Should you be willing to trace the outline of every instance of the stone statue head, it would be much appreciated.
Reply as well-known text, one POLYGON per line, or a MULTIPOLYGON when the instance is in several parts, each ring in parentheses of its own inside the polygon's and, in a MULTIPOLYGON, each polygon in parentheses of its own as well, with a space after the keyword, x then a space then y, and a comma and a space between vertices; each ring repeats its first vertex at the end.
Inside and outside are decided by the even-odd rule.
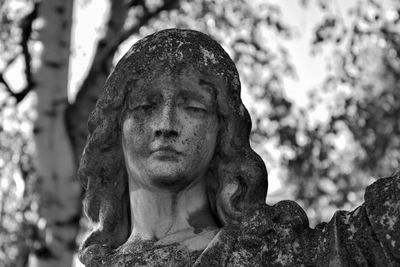
POLYGON ((89 118, 88 124, 89 134, 79 169, 79 177, 86 190, 86 196, 84 202, 84 210, 95 227, 81 248, 81 258, 85 263, 85 258, 97 253, 103 248, 116 248, 128 239, 130 228, 130 201, 128 197, 128 181, 122 144, 122 122, 129 111, 129 104, 146 81, 165 72, 174 72, 191 69, 205 80, 213 85, 218 121, 218 129, 214 153, 207 169, 207 194, 213 214, 221 227, 239 223, 245 211, 253 206, 265 202, 267 190, 267 173, 263 161, 250 147, 249 138, 251 127, 250 117, 240 98, 240 85, 239 76, 234 63, 218 43, 205 34, 191 30, 169 29, 152 34, 135 43, 118 63, 106 82, 103 92, 89 118))

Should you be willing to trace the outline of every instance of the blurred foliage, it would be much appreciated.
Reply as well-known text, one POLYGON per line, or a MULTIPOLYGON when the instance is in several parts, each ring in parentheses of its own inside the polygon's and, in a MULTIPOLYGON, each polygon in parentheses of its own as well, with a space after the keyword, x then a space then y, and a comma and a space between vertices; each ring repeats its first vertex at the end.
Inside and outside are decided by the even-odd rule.
MULTIPOLYGON (((288 50, 284 47, 284 40, 294 38, 294 30, 282 15, 283 10, 268 1, 236 0, 182 0, 168 1, 168 8, 149 20, 125 41, 131 43, 154 31, 170 27, 192 28, 208 33, 223 45, 238 66, 244 90, 249 93, 253 103, 249 108, 253 121, 252 143, 263 155, 269 166, 279 157, 263 148, 269 143, 280 151, 278 164, 285 174, 286 194, 295 199, 306 209, 312 223, 330 219, 334 210, 340 208, 349 209, 362 202, 362 195, 366 185, 375 177, 388 175, 399 168, 400 150, 400 121, 398 116, 400 107, 400 34, 399 30, 400 4, 396 1, 360 1, 344 16, 336 13, 332 7, 332 1, 316 0, 301 1, 305 8, 317 3, 324 15, 322 21, 316 26, 312 43, 312 52, 317 54, 326 49, 331 53, 326 82, 310 92, 310 105, 306 108, 300 108, 283 94, 284 79, 294 77, 296 72, 288 50), (311 114, 318 113, 321 109, 329 111, 329 117, 324 121, 313 121, 311 114)), ((25 100, 19 102, 15 94, 29 84, 30 58, 25 56, 26 47, 34 52, 36 31, 34 22, 27 40, 23 35, 27 19, 37 1, 21 0, 0 0, 0 122, 0 261, 6 266, 11 266, 32 248, 40 249, 40 220, 37 215, 35 187, 38 186, 33 164, 34 147, 32 137, 32 123, 35 115, 25 100), (21 87, 11 91, 5 74, 20 62, 25 73, 21 87)), ((156 10, 166 2, 160 0, 132 1, 125 25, 125 29, 130 29, 148 13, 156 10)), ((122 54, 118 50, 116 54, 109 54, 116 59, 122 54)))
POLYGON ((354 207, 362 202, 363 192, 372 179, 390 175, 400 167, 400 84, 400 2, 391 0, 379 1, 369 0, 357 1, 347 14, 338 13, 335 1, 325 1, 321 0, 316 2, 324 14, 322 21, 316 26, 312 42, 314 53, 319 53, 326 49, 331 51, 327 77, 321 88, 314 89, 310 94, 311 104, 305 112, 312 113, 324 109, 330 114, 326 121, 316 123, 301 131, 304 144, 298 143, 299 126, 294 127, 289 146, 295 150, 295 156, 287 161, 290 180, 297 182, 296 197, 301 201, 311 214, 315 214, 314 220, 319 221, 328 219, 324 214, 327 210, 330 217, 334 209, 354 207))
POLYGON ((39 240, 37 228, 38 217, 37 212, 36 178, 34 164, 34 146, 32 132, 34 113, 29 101, 22 101, 27 93, 26 87, 31 81, 30 72, 30 63, 24 65, 25 57, 24 52, 27 48, 28 42, 24 39, 28 34, 30 39, 36 37, 30 28, 27 32, 27 20, 32 13, 34 2, 29 0, 16 0, 14 1, 0 1, 0 8, 0 132, 0 266, 25 266, 31 248, 37 244, 35 240, 39 240), (20 72, 18 81, 9 80, 7 75, 15 71, 20 72), (25 66, 17 70, 12 68, 22 65, 25 66), (15 91, 10 91, 13 86, 15 91))
POLYGON ((31 247, 34 245, 34 240, 39 240, 34 236, 38 233, 36 225, 38 221, 35 188, 36 184, 36 179, 33 162, 34 146, 31 133, 32 129, 32 111, 28 109, 24 109, 24 106, 17 107, 13 98, 7 98, 2 94, 0 104, 1 108, 0 113, 0 155, 0 256, 0 266, 23 266, 31 247))

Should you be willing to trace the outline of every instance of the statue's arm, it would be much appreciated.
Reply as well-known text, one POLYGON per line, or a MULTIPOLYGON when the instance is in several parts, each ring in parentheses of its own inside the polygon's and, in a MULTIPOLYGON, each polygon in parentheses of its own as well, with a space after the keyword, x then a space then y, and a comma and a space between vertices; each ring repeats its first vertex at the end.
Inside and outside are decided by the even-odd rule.
MULTIPOLYGON (((328 223, 321 223, 314 229, 308 228, 308 220, 306 215, 299 205, 292 201, 282 201, 272 206, 262 205, 247 214, 236 232, 221 231, 221 236, 226 236, 226 240, 215 244, 223 244, 224 250, 218 249, 218 260, 223 254, 229 266, 258 266, 400 266, 400 174, 391 177, 380 179, 366 189, 365 201, 360 207, 350 212, 338 210, 328 223)), ((217 250, 212 245, 213 249, 209 249, 205 254, 209 254, 217 250)))
POLYGON ((336 266, 341 264, 352 266, 400 266, 400 172, 395 175, 387 178, 380 179, 368 187, 365 194, 365 202, 359 207, 351 212, 341 211, 337 211, 329 223, 317 225, 314 231, 317 241, 312 253, 316 257, 315 262, 336 266))
POLYGON ((389 257, 391 256, 396 259, 398 264, 400 265, 400 171, 396 174, 387 178, 380 179, 366 189, 365 198, 365 208, 367 216, 376 237, 379 242, 389 257))

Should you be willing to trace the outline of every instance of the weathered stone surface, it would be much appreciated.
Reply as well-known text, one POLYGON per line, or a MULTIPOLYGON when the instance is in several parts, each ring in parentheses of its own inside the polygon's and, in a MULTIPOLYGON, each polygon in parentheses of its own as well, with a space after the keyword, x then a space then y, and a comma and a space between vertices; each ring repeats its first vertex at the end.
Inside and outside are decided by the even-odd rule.
POLYGON ((241 102, 239 77, 233 62, 220 46, 208 36, 195 31, 170 29, 148 36, 134 45, 118 64, 106 83, 103 93, 89 119, 89 137, 81 163, 79 174, 86 189, 85 210, 95 228, 81 246, 80 260, 88 266, 400 266, 400 174, 380 180, 367 188, 364 204, 351 212, 338 211, 329 222, 317 225, 315 229, 310 229, 306 213, 293 201, 282 201, 273 206, 264 205, 267 187, 267 174, 264 163, 248 144, 251 122, 247 111, 241 102))

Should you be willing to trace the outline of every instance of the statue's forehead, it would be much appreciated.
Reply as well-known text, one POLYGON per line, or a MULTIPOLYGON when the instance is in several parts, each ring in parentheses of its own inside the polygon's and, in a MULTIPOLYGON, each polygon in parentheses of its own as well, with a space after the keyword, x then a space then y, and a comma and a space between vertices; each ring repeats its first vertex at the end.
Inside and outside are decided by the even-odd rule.
POLYGON ((155 67, 151 73, 142 79, 137 79, 134 86, 130 90, 137 93, 153 89, 155 87, 161 87, 173 84, 179 88, 187 86, 191 86, 191 84, 196 84, 200 86, 197 88, 202 88, 207 91, 214 97, 222 91, 228 91, 228 85, 224 79, 218 75, 214 75, 211 73, 202 73, 201 70, 196 69, 196 66, 190 65, 183 65, 180 69, 172 68, 166 64, 167 65, 160 65, 155 67))
POLYGON ((218 93, 222 92, 223 98, 232 98, 236 107, 240 104, 240 85, 239 76, 235 65, 229 56, 225 51, 217 42, 207 35, 193 30, 167 29, 150 35, 140 40, 134 44, 117 65, 115 71, 115 76, 129 76, 128 80, 136 80, 156 75, 155 68, 157 66, 164 68, 173 68, 177 69, 192 66, 201 73, 210 76, 205 80, 225 85, 218 87, 218 93))

